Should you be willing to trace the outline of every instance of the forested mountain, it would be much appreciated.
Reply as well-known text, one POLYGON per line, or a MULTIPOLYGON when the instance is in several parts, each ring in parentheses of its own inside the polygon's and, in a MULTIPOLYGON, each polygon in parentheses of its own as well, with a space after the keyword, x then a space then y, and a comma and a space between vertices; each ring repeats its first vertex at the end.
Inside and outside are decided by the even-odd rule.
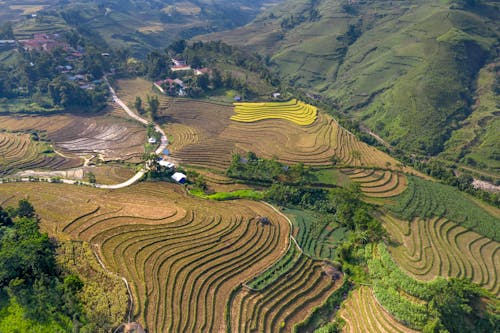
POLYGON ((300 0, 288 1, 265 12, 247 26, 228 32, 214 34, 203 38, 222 39, 231 44, 242 44, 267 54, 270 62, 289 85, 320 95, 342 112, 355 117, 393 146, 406 152, 442 156, 453 161, 498 171, 500 154, 500 124, 497 118, 499 81, 498 76, 499 4, 492 1, 411 1, 300 0))

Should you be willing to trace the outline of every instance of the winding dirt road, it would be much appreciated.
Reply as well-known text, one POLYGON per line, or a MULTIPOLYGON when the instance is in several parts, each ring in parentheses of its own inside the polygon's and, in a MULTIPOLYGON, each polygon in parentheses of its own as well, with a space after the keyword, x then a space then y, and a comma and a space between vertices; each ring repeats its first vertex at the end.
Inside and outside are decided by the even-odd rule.
MULTIPOLYGON (((118 189, 130 186, 140 180, 149 170, 146 162, 142 169, 129 179, 123 183, 109 185, 105 184, 95 184, 83 181, 67 179, 57 179, 57 182, 68 184, 74 184, 90 186, 103 189, 118 189)), ((118 104, 127 114, 131 118, 145 125, 151 124, 147 119, 143 118, 135 113, 119 98, 106 77, 104 79, 108 86, 112 97, 113 102, 118 104)), ((153 123, 155 131, 161 135, 160 144, 154 153, 160 155, 168 145, 168 140, 164 131, 158 124, 153 123)), ((0 184, 10 182, 19 182, 42 181, 50 182, 54 180, 50 177, 22 177, 14 180, 4 179, 0 179, 0 184)))

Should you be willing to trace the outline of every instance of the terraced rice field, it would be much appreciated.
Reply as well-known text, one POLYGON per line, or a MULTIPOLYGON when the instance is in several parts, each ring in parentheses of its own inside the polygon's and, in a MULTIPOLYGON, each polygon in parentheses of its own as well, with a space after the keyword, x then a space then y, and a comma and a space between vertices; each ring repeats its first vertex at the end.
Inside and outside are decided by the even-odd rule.
POLYGON ((66 169, 75 167, 81 164, 81 160, 76 158, 72 159, 68 159, 53 153, 47 154, 43 152, 50 147, 45 143, 32 141, 29 134, 16 133, 0 132, 0 176, 5 176, 22 169, 66 169))
MULTIPOLYGON (((146 324, 147 328, 153 332, 199 331, 216 332, 227 330, 224 313, 232 291, 244 282, 249 280, 281 257, 288 246, 290 227, 287 221, 269 206, 253 201, 211 202, 188 197, 179 186, 160 184, 142 183, 119 191, 106 191, 60 184, 24 183, 20 184, 4 184, 0 193, 0 203, 13 204, 22 197, 28 197, 41 217, 42 228, 59 237, 84 240, 92 244, 108 268, 126 278, 130 283, 134 299, 134 319, 146 324), (271 225, 262 225, 255 220, 256 216, 266 216, 271 220, 271 225), (62 197, 58 195, 62 192, 66 194, 62 197)), ((306 309, 322 300, 334 286, 332 282, 322 277, 320 264, 307 260, 298 274, 297 279, 310 278, 282 295, 282 301, 277 303, 283 305, 287 297, 300 295, 304 301, 299 305, 270 311, 269 315, 276 320, 303 318, 306 309)))
POLYGON ((402 221, 390 216, 384 216, 385 225, 391 236, 400 244, 388 248, 397 264, 417 279, 426 280, 431 280, 438 276, 453 277, 468 277, 495 295, 500 297, 500 243, 489 239, 474 232, 466 229, 444 218, 422 219, 416 219, 411 222, 402 221))
POLYGON ((96 178, 96 183, 101 184, 117 184, 125 181, 131 178, 135 173, 133 170, 117 165, 102 165, 104 166, 90 167, 85 168, 85 173, 84 177, 87 177, 88 172, 92 172, 96 178))
MULTIPOLYGON (((339 165, 385 168, 391 170, 400 170, 398 161, 384 153, 360 141, 353 135, 338 125, 336 121, 326 114, 318 112, 304 124, 300 125, 292 121, 281 119, 269 119, 259 120, 255 118, 252 122, 230 121, 234 115, 233 108, 229 105, 215 104, 207 101, 183 99, 174 99, 159 95, 160 103, 159 117, 166 127, 168 135, 173 138, 170 149, 174 158, 187 165, 224 171, 229 165, 231 160, 231 154, 252 151, 260 156, 268 158, 276 156, 281 162, 291 164, 302 162, 308 165, 331 166, 333 156, 337 157, 339 165)), ((140 96, 144 101, 148 94, 153 95, 150 82, 135 79, 118 81, 118 95, 132 106, 136 96, 140 96)), ((301 103, 291 100, 289 104, 296 108, 292 103, 301 103)))
POLYGON ((335 281, 325 273, 321 262, 310 259, 302 254, 284 278, 280 279, 262 291, 252 291, 243 287, 235 294, 230 305, 231 332, 291 332, 294 325, 305 319, 315 306, 322 304, 329 295, 343 283, 339 280, 335 281))
POLYGON ((79 155, 100 154, 104 160, 123 159, 133 161, 139 161, 142 156, 146 139, 146 131, 144 127, 134 122, 120 118, 110 113, 103 113, 102 115, 90 117, 69 114, 46 116, 0 116, 0 130, 17 131, 35 131, 43 135, 54 144, 56 150, 71 156, 79 155))
POLYGON ((289 121, 299 125, 311 125, 316 120, 318 111, 316 107, 305 103, 296 99, 284 102, 270 102, 252 103, 248 102, 240 103, 234 103, 234 111, 236 115, 231 116, 231 120, 242 122, 251 122, 249 123, 270 119, 281 119, 289 121))
POLYGON ((379 305, 369 287, 364 286, 353 291, 347 300, 343 303, 342 308, 338 315, 346 322, 342 332, 347 333, 397 333, 412 333, 416 331, 406 327, 398 322, 379 305))
POLYGON ((407 188, 408 182, 407 178, 403 173, 395 171, 387 170, 354 169, 346 169, 342 171, 354 182, 359 184, 361 190, 366 196, 376 198, 389 198, 400 194, 407 188))

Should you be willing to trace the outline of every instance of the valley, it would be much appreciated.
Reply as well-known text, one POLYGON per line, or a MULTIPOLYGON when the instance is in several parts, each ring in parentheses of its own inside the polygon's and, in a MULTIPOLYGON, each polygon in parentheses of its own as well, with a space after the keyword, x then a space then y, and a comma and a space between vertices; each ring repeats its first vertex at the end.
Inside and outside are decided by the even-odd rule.
POLYGON ((498 58, 500 6, 492 1, 346 1, 334 0, 249 2, 144 0, 12 2, 0 0, 0 18, 8 23, 0 26, 0 332, 29 332, 305 332, 324 333, 405 332, 442 333, 497 332, 500 328, 500 205, 498 187, 498 58))

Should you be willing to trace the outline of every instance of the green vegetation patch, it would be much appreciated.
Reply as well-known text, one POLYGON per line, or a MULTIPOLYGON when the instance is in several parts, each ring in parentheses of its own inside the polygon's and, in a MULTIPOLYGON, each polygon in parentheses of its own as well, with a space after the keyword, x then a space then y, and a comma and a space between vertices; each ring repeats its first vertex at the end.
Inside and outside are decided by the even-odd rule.
POLYGON ((332 215, 326 215, 308 210, 291 209, 287 209, 283 212, 290 217, 296 232, 296 239, 299 244, 305 253, 310 256, 319 259, 323 259, 336 260, 336 249, 339 244, 347 239, 349 233, 347 228, 336 222, 332 215))
POLYGON ((264 289, 275 282, 282 276, 291 270, 295 265, 297 263, 301 253, 297 248, 294 242, 292 241, 286 253, 275 263, 265 271, 247 284, 252 289, 260 290, 264 289))
POLYGON ((466 228, 471 229, 493 240, 500 241, 500 232, 498 229, 499 219, 489 214, 465 195, 457 189, 450 186, 430 181, 424 180, 414 176, 409 176, 409 182, 408 187, 401 195, 394 197, 396 204, 388 205, 389 209, 400 217, 406 220, 411 220, 417 217, 427 218, 435 216, 443 216, 461 225, 466 228))
POLYGON ((366 246, 366 255, 368 259, 368 265, 373 284, 373 291, 380 304, 395 317, 407 326, 417 329, 421 329, 425 332, 491 332, 498 330, 498 314, 488 306, 482 303, 482 298, 488 295, 469 280, 453 278, 449 280, 438 278, 430 282, 423 282, 415 280, 407 275, 396 265, 387 249, 385 244, 381 243, 374 246, 366 246))

